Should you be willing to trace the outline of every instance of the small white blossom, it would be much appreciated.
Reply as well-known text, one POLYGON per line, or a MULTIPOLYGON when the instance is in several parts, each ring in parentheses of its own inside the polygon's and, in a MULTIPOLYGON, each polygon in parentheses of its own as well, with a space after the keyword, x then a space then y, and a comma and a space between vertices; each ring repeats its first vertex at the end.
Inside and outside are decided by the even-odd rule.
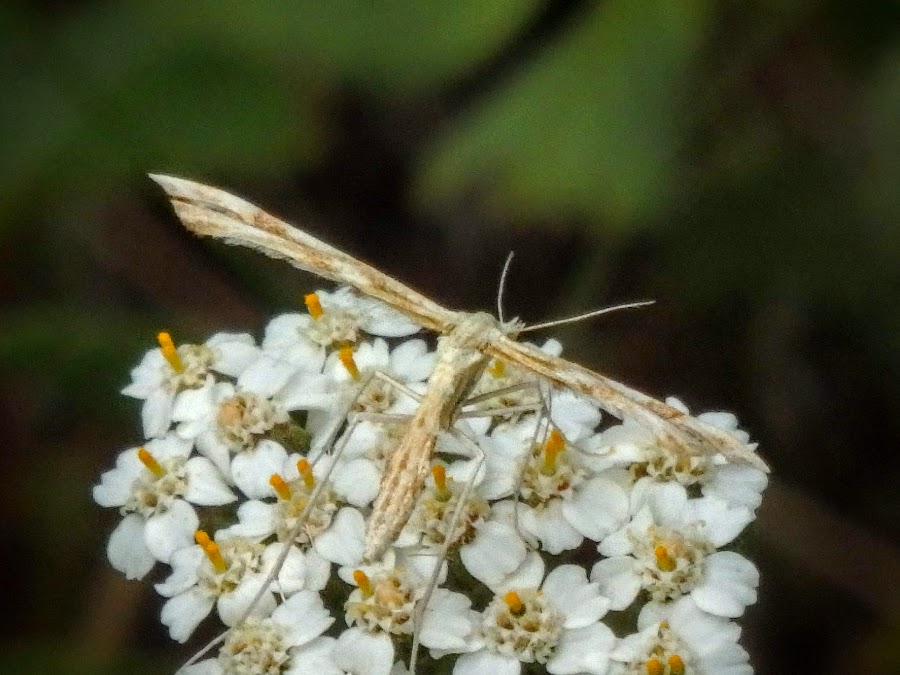
POLYGON ((156 560, 168 562, 177 549, 190 545, 199 521, 192 504, 214 506, 234 502, 236 498, 210 461, 202 457, 189 457, 192 443, 170 434, 164 438, 150 440, 143 447, 127 449, 118 456, 115 468, 102 474, 100 483, 93 490, 93 498, 102 506, 119 507, 124 518, 111 537, 108 548, 111 564, 130 578, 141 578, 150 570, 156 560))
POLYGON ((218 333, 201 345, 187 344, 177 347, 177 357, 180 361, 178 369, 164 356, 162 347, 147 352, 139 365, 131 371, 132 382, 121 391, 124 395, 143 400, 142 417, 145 438, 158 438, 166 433, 172 421, 172 410, 175 397, 179 392, 203 386, 209 373, 215 371, 231 377, 237 377, 258 355, 258 350, 251 335, 218 333))
MULTIPOLYGON (((587 453, 586 463, 598 472, 611 468, 627 468, 634 483, 658 484, 675 481, 685 487, 698 486, 704 496, 715 496, 735 507, 746 507, 754 511, 761 503, 761 494, 768 482, 766 474, 757 468, 729 463, 722 455, 682 457, 659 443, 651 431, 630 420, 622 422, 588 439, 581 445, 587 453)), ((736 417, 728 412, 709 412, 698 415, 699 420, 729 433, 745 444, 749 439, 748 434, 739 429, 736 417)), ((676 398, 670 397, 665 402, 688 414, 687 408, 676 398)))
POLYGON ((440 587, 433 589, 419 626, 416 621, 417 604, 424 601, 431 575, 415 565, 408 564, 412 559, 408 559, 402 564, 384 564, 364 567, 354 571, 353 578, 358 587, 351 592, 345 603, 345 619, 349 627, 355 626, 371 635, 384 635, 405 638, 418 628, 420 644, 440 654, 456 653, 466 650, 478 614, 471 610, 471 601, 464 595, 440 587))
POLYGON ((328 344, 339 342, 357 342, 357 331, 363 331, 371 335, 385 337, 407 337, 420 331, 420 327, 403 314, 380 301, 359 295, 349 288, 343 287, 333 292, 319 291, 315 293, 323 311, 321 318, 331 325, 314 330, 324 337, 319 339, 321 343, 325 343, 325 337, 329 340, 328 344))
POLYGON ((342 673, 336 669, 321 669, 323 663, 318 660, 320 651, 331 648, 331 639, 319 637, 334 621, 325 608, 317 593, 310 591, 300 591, 274 609, 269 617, 252 616, 230 631, 216 658, 206 660, 179 671, 181 675, 328 675, 342 673), (310 666, 319 666, 311 671, 310 666))
MULTIPOLYGON (((217 535, 216 541, 187 547, 176 552, 171 559, 172 573, 164 582, 156 585, 157 592, 170 599, 163 606, 161 620, 169 629, 173 639, 183 643, 215 606, 222 623, 231 626, 240 618, 263 587, 267 577, 283 549, 283 544, 265 545, 244 537, 217 535)), ((323 576, 321 562, 314 559, 309 567, 303 552, 292 546, 285 562, 274 582, 263 593, 253 608, 253 616, 267 616, 275 605, 275 591, 288 595, 303 589, 319 591, 327 580, 327 573, 323 576)))
POLYGON ((320 638, 295 651, 292 670, 289 675, 392 675, 393 644, 386 634, 371 634, 356 628, 346 629, 337 639, 326 637, 320 638))
POLYGON ((518 579, 511 579, 505 593, 494 598, 482 614, 480 623, 470 644, 470 652, 459 656, 454 668, 454 675, 471 675, 488 672, 520 673, 522 663, 545 663, 547 671, 556 675, 573 675, 581 673, 604 675, 609 668, 609 655, 615 645, 615 635, 600 620, 606 613, 610 602, 599 593, 598 585, 588 582, 584 570, 576 565, 562 565, 550 572, 538 590, 532 572, 518 579))
POLYGON ((523 533, 551 554, 556 554, 579 547, 585 537, 598 541, 620 527, 628 518, 628 496, 621 486, 606 477, 596 475, 585 465, 584 454, 575 445, 568 443, 555 427, 550 432, 544 444, 532 445, 534 422, 528 422, 517 431, 520 440, 522 456, 520 462, 518 522, 523 533))
POLYGON ((627 526, 604 540, 598 549, 608 558, 595 563, 591 577, 611 600, 613 609, 623 609, 629 606, 641 590, 646 591, 653 603, 671 602, 689 593, 705 611, 727 617, 740 616, 747 605, 756 601, 757 570, 753 564, 738 554, 730 552, 717 552, 716 548, 729 543, 752 517, 747 509, 728 509, 725 504, 712 498, 688 499, 685 489, 677 484, 669 484, 666 490, 648 492, 646 502, 627 526))
POLYGON ((751 675, 753 670, 748 661, 748 654, 737 642, 741 632, 738 625, 726 619, 709 615, 700 610, 689 597, 665 606, 649 605, 638 616, 638 633, 622 638, 611 656, 618 663, 611 672, 615 675, 644 675, 649 672, 680 672, 698 675, 751 675))
MULTIPOLYGON (((274 534, 279 541, 285 542, 295 530, 301 516, 305 513, 304 520, 292 543, 307 549, 314 540, 331 527, 336 513, 343 502, 329 483, 320 490, 316 503, 308 510, 309 501, 322 477, 302 458, 294 454, 287 459, 280 472, 270 474, 269 483, 271 495, 276 501, 249 500, 240 505, 237 514, 238 522, 221 531, 230 535, 245 536, 262 540, 274 534)), ((316 469, 324 463, 320 461, 316 469)))
MULTIPOLYGON (((263 498, 271 493, 268 481, 271 475, 280 471, 286 460, 288 454, 283 445, 270 437, 282 430, 289 430, 292 424, 287 405, 280 398, 267 396, 242 386, 240 378, 237 385, 209 380, 203 387, 182 393, 176 400, 173 417, 178 423, 177 432, 181 437, 195 439, 198 451, 208 458, 250 498, 263 498)), ((287 384, 279 389, 279 396, 291 385, 287 384)))

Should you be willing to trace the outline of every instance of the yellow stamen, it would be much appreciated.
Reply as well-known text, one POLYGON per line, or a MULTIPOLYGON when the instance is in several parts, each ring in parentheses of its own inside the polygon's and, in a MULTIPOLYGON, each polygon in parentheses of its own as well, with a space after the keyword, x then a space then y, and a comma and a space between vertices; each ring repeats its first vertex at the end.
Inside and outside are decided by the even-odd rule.
POLYGON ((654 656, 645 663, 645 668, 647 675, 664 675, 665 671, 665 668, 661 661, 654 656))
POLYGON ((202 547, 205 554, 212 564, 217 573, 221 573, 227 570, 228 566, 224 559, 218 546, 215 542, 210 541, 208 545, 202 547))
POLYGON ((505 372, 505 362, 498 359, 494 359, 488 369, 488 371, 493 377, 498 378, 502 377, 505 372))
POLYGON ((149 451, 142 447, 137 452, 139 460, 143 463, 145 467, 158 477, 162 477, 166 472, 149 451))
POLYGON ((565 440, 562 435, 557 429, 553 429, 544 447, 544 464, 542 472, 546 475, 551 475, 555 473, 557 466, 557 461, 558 457, 565 448, 565 440))
POLYGON ((311 466, 305 458, 301 458, 297 463, 297 467, 301 477, 302 477, 307 488, 313 488, 315 485, 315 480, 311 466))
POLYGON ((355 570, 353 573, 353 578, 365 598, 372 597, 373 591, 370 580, 362 570, 355 570))
POLYGON ((313 293, 304 296, 304 302, 310 315, 313 319, 317 319, 321 317, 324 312, 317 294, 313 293))
POLYGON ((675 654, 668 657, 668 664, 670 669, 671 675, 684 675, 686 668, 682 659, 679 655, 675 654))
POLYGON ((676 559, 672 557, 667 548, 662 545, 657 545, 654 550, 654 555, 656 559, 658 569, 664 572, 670 572, 676 569, 677 563, 676 559))
POLYGON ((280 475, 276 474, 272 474, 269 479, 269 483, 281 499, 286 500, 290 499, 291 493, 290 488, 280 475))
POLYGON ((339 359, 352 378, 357 381, 360 377, 360 374, 357 366, 353 358, 352 347, 346 346, 339 349, 338 355, 339 359))
POLYGON ((520 615, 525 611, 525 607, 516 591, 511 591, 504 595, 503 600, 507 605, 513 615, 520 615))
POLYGON ((207 533, 202 530, 195 531, 195 540, 204 552, 216 571, 220 573, 224 572, 228 567, 223 557, 217 544, 211 540, 207 533))
POLYGON ((169 332, 160 332, 157 337, 163 356, 169 364, 172 369, 177 373, 181 373, 185 370, 184 365, 175 347, 169 332))
POLYGON ((435 494, 438 500, 444 502, 449 501, 452 496, 451 492, 448 488, 446 476, 446 470, 444 466, 436 463, 431 469, 435 484, 435 494))

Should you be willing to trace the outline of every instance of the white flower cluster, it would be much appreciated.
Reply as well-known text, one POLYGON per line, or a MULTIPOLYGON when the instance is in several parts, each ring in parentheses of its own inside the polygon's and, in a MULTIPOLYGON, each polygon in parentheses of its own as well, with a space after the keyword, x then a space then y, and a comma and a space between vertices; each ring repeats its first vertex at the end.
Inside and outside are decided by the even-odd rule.
MULTIPOLYGON (((422 339, 405 339, 418 328, 386 306, 343 290, 306 296, 307 313, 282 315, 271 321, 259 346, 250 335, 217 334, 203 344, 175 346, 167 333, 135 369, 125 394, 143 400, 144 444, 122 452, 94 489, 94 500, 123 514, 107 545, 110 563, 129 578, 142 579, 160 561, 172 570, 155 589, 166 598, 161 617, 173 639, 183 643, 212 611, 229 629, 216 654, 182 669, 190 674, 404 674, 410 658, 447 660, 456 675, 517 674, 524 668, 556 674, 741 675, 752 672, 736 620, 755 599, 759 573, 751 561, 727 548, 753 519, 768 479, 761 471, 716 457, 676 457, 635 424, 602 425, 597 405, 566 390, 543 391, 512 365, 492 361, 459 413, 455 435, 440 436, 430 477, 406 526, 380 560, 364 560, 366 527, 385 467, 435 363, 435 354, 422 339)), ((747 440, 732 414, 708 413, 699 418, 747 440)), ((549 340, 542 349, 558 355, 560 344, 549 340)))

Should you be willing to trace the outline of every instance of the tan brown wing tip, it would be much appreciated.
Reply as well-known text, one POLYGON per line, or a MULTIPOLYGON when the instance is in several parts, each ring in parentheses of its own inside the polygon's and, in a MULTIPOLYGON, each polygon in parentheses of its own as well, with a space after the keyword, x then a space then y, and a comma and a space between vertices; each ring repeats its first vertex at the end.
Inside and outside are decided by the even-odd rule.
POLYGON ((176 212, 186 227, 200 235, 222 238, 237 244, 256 246, 246 241, 246 231, 238 231, 247 226, 253 229, 258 229, 255 223, 261 217, 267 216, 257 206, 224 190, 185 179, 161 174, 148 174, 150 178, 156 182, 165 190, 176 212))
POLYGON ((155 182, 160 185, 171 198, 190 199, 197 197, 197 190, 198 184, 188 180, 168 175, 151 173, 147 175, 155 182))

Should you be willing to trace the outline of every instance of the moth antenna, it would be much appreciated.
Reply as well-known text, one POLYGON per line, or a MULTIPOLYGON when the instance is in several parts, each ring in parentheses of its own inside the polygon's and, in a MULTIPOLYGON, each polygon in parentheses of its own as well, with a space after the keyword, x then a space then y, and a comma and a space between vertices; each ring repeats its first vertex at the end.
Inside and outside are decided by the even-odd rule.
POLYGON ((650 300, 646 301, 639 301, 621 304, 596 310, 572 317, 545 322, 525 327, 519 331, 521 333, 572 323, 620 310, 642 307, 654 304, 656 300, 650 300))
POLYGON ((503 307, 502 303, 506 285, 506 281, 511 263, 514 256, 514 252, 510 251, 505 261, 501 274, 498 287, 497 299, 498 319, 501 324, 505 323, 504 316, 503 307))

